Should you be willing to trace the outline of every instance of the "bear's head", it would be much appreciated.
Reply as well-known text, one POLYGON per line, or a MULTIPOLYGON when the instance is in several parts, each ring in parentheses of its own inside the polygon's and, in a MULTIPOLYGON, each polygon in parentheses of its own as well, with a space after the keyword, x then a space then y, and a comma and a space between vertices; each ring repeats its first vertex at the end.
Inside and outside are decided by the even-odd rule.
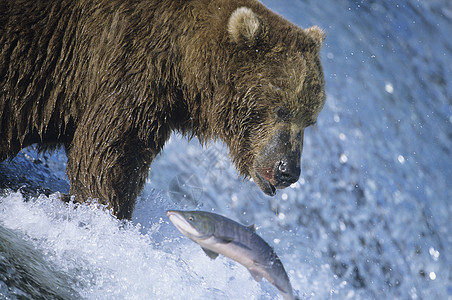
POLYGON ((304 30, 274 14, 264 13, 245 7, 234 9, 228 19, 227 28, 228 74, 224 84, 229 88, 228 93, 234 95, 226 102, 222 102, 224 107, 220 108, 222 114, 219 118, 226 121, 223 139, 228 144, 232 159, 242 175, 252 178, 265 194, 274 195, 277 189, 285 188, 298 180, 300 173, 300 163, 303 144, 304 129, 315 122, 325 102, 324 77, 319 55, 320 49, 324 39, 324 32, 315 26, 304 30))

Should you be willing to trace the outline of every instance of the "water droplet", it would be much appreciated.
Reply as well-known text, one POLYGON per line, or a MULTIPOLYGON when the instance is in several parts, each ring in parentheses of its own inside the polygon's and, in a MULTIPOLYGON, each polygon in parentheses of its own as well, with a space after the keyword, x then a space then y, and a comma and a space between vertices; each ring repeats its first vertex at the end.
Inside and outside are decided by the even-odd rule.
POLYGON ((388 82, 385 85, 385 91, 390 94, 393 94, 394 90, 394 88, 392 84, 388 82))
POLYGON ((435 250, 432 246, 431 248, 430 246, 429 253, 435 261, 437 261, 439 257, 440 254, 439 251, 435 250))
POLYGON ((343 164, 347 163, 348 159, 348 158, 345 154, 341 154, 340 159, 340 163, 343 164))
POLYGON ((300 185, 298 181, 294 183, 289 186, 294 189, 299 188, 300 185))

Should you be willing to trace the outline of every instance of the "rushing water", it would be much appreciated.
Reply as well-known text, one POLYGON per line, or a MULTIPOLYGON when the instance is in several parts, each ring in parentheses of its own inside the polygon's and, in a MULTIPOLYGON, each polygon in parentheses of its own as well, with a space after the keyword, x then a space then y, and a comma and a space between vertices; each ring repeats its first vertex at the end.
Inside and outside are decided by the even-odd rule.
POLYGON ((120 222, 95 203, 80 206, 62 204, 56 192, 66 192, 69 186, 64 177, 65 159, 64 152, 43 156, 28 148, 11 162, 0 164, 0 181, 13 189, 0 195, 0 298, 15 299, 42 298, 87 299, 272 299, 280 296, 268 282, 256 283, 245 268, 221 256, 212 262, 196 244, 185 238, 169 223, 165 215, 167 209, 192 209, 213 210, 245 224, 256 224, 260 235, 272 245, 285 266, 294 288, 302 299, 452 299, 452 94, 452 4, 446 0, 414 1, 328 1, 266 0, 266 5, 302 27, 316 24, 325 29, 328 35, 322 51, 326 79, 327 101, 316 126, 306 131, 300 181, 272 198, 264 196, 252 182, 243 182, 230 164, 225 146, 218 143, 202 148, 197 141, 173 136, 161 155, 154 161, 145 190, 139 198, 132 222, 120 222))

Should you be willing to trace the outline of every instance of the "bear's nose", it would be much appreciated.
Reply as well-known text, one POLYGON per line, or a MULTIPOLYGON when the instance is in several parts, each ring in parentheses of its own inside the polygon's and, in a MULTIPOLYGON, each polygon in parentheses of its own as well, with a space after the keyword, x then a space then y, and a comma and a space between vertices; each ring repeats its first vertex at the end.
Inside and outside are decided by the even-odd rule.
POLYGON ((279 188, 283 188, 288 186, 296 182, 300 175, 301 171, 300 164, 296 161, 288 159, 281 159, 276 165, 274 173, 275 186, 279 188))

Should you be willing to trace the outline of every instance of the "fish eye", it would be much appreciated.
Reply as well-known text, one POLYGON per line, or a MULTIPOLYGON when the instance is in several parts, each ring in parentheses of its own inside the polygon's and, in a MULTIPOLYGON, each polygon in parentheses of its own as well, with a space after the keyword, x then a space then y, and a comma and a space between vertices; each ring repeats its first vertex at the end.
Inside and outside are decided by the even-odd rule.
POLYGON ((189 218, 189 221, 194 221, 194 217, 193 216, 189 216, 188 220, 189 218))

